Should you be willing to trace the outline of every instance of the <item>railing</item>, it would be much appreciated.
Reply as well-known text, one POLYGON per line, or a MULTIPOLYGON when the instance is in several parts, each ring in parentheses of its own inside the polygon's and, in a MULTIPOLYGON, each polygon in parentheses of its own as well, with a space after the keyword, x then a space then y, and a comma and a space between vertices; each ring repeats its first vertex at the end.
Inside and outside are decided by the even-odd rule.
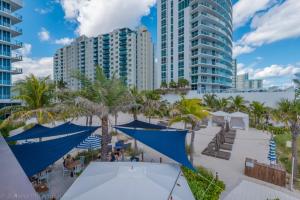
POLYGON ((12 2, 21 6, 24 4, 22 2, 24 1, 20 0, 9 0, 12 2))
POLYGON ((23 72, 22 68, 12 68, 11 70, 13 74, 22 74, 23 72))
POLYGON ((15 17, 16 18, 17 18, 22 21, 23 19, 23 17, 19 14, 15 13, 9 9, 2 7, 0 7, 0 11, 4 12, 15 17))

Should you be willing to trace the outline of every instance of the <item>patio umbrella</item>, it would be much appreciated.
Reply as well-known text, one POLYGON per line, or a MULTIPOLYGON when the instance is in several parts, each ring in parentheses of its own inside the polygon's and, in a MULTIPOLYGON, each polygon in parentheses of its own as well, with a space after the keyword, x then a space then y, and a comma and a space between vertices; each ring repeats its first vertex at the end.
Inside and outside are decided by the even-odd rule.
POLYGON ((270 162, 270 164, 276 164, 277 157, 276 154, 276 144, 273 138, 273 136, 270 140, 269 147, 269 151, 268 158, 270 162))
POLYGON ((82 149, 86 149, 90 150, 95 149, 100 149, 101 147, 101 140, 100 136, 94 135, 92 136, 90 136, 78 145, 77 148, 82 149))

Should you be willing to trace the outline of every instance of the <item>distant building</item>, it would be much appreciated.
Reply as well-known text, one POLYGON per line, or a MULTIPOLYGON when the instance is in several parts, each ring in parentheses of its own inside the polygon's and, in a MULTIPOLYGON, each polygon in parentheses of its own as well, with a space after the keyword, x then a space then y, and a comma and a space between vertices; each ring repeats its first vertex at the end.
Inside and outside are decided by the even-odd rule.
POLYGON ((0 10, 0 50, 1 48, 0 55, 0 107, 4 107, 13 103, 11 99, 12 75, 17 74, 21 74, 23 69, 12 68, 12 64, 19 61, 22 61, 22 56, 12 52, 17 49, 22 48, 23 44, 13 38, 22 35, 22 30, 14 25, 18 24, 22 22, 22 16, 15 12, 19 10, 23 7, 21 0, 0 0, 1 9, 0 10))
POLYGON ((54 72, 54 79, 56 82, 61 81, 65 82, 69 88, 76 90, 81 87, 79 81, 73 78, 73 74, 78 71, 84 74, 92 80, 95 78, 95 68, 98 64, 103 70, 107 78, 111 78, 114 74, 119 78, 123 79, 129 87, 136 87, 140 90, 148 90, 153 89, 154 58, 153 49, 153 45, 151 35, 144 26, 135 31, 127 28, 117 29, 110 33, 100 35, 96 37, 90 37, 82 36, 76 39, 69 45, 57 50, 54 56, 54 64, 53 68, 54 72))
POLYGON ((249 90, 262 89, 263 87, 263 80, 257 79, 249 79, 249 74, 247 73, 245 74, 237 75, 236 88, 238 90, 249 90))
POLYGON ((233 87, 232 85, 233 88, 237 88, 237 61, 238 60, 234 59, 233 60, 232 66, 233 64, 233 70, 232 83, 233 87))

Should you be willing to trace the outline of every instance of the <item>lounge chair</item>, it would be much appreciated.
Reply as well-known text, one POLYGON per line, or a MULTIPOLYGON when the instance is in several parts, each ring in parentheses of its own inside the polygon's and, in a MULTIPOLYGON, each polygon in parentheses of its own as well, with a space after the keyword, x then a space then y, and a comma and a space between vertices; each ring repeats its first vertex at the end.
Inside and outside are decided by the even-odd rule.
POLYGON ((38 179, 38 183, 42 183, 44 180, 47 184, 49 179, 49 174, 47 170, 45 170, 43 171, 40 173, 39 172, 38 179))
POLYGON ((71 171, 68 169, 63 165, 62 166, 63 177, 67 176, 65 175, 70 176, 71 171))
MULTIPOLYGON (((225 143, 230 144, 234 144, 234 139, 225 137, 225 140, 223 144, 225 143)), ((216 138, 215 136, 212 141, 213 142, 215 142, 216 138)))
POLYGON ((229 160, 231 156, 231 153, 230 152, 222 151, 217 151, 213 150, 208 147, 203 150, 205 151, 202 151, 202 154, 205 155, 218 158, 222 159, 229 160))
MULTIPOLYGON (((220 149, 230 151, 232 150, 233 146, 232 144, 228 144, 224 143, 225 144, 220 144, 220 149)), ((211 145, 215 143, 213 140, 211 143, 208 144, 211 145)))

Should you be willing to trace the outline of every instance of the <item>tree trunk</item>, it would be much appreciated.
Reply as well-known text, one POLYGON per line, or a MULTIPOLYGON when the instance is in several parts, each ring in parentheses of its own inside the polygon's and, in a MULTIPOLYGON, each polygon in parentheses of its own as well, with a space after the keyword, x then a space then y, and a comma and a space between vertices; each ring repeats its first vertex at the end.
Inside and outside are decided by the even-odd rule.
MULTIPOLYGON (((137 141, 138 140, 134 139, 134 155, 136 156, 138 154, 138 150, 137 141)), ((138 120, 137 113, 135 112, 134 111, 133 116, 134 120, 138 120)))
POLYGON ((116 112, 115 117, 115 127, 117 125, 118 119, 118 114, 116 112))
POLYGON ((88 126, 88 116, 86 116, 86 126, 88 126))
POLYGON ((134 111, 133 116, 134 120, 137 120, 138 119, 136 111, 135 113, 134 111))
POLYGON ((107 161, 108 159, 109 150, 108 148, 108 144, 111 143, 111 137, 109 133, 108 120, 108 116, 105 116, 101 118, 102 122, 102 132, 101 149, 101 158, 103 161, 107 161))
POLYGON ((151 117, 149 117, 149 123, 151 123, 151 117))
POLYGON ((93 115, 90 115, 89 118, 89 126, 92 126, 93 120, 93 115))
POLYGON ((293 182, 295 183, 297 178, 298 170, 298 158, 297 145, 297 141, 298 135, 297 130, 293 130, 292 133, 292 155, 294 158, 293 178, 293 182))
POLYGON ((194 128, 196 127, 192 126, 191 140, 190 145, 190 161, 193 166, 194 156, 194 147, 195 133, 194 128))

